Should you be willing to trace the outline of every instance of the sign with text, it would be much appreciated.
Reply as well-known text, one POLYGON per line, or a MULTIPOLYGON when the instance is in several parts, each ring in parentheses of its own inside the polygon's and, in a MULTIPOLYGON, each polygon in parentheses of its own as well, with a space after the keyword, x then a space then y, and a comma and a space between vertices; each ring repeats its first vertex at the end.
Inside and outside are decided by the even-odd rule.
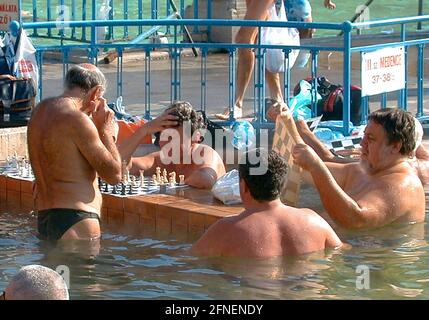
POLYGON ((361 68, 362 96, 368 96, 399 90, 405 88, 405 52, 404 47, 393 47, 378 50, 371 52, 367 52, 362 54, 361 68))
POLYGON ((19 0, 1 0, 0 5, 0 31, 7 31, 9 23, 13 20, 20 21, 20 19, 19 0))

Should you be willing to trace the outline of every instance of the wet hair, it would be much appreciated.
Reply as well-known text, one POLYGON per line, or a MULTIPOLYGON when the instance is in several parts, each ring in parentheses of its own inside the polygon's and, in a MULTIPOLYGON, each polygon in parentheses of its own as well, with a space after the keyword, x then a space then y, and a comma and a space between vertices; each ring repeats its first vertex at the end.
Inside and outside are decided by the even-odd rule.
POLYGON ((203 116, 195 111, 190 103, 185 101, 174 101, 167 109, 167 111, 172 111, 169 113, 178 117, 178 124, 179 126, 183 124, 183 122, 190 121, 191 127, 191 136, 196 131, 206 128, 203 116))
POLYGON ((239 177, 244 180, 249 190, 252 197, 256 200, 261 202, 266 201, 271 201, 279 198, 284 187, 288 170, 287 161, 274 151, 269 151, 257 148, 249 151, 243 155, 244 158, 240 161, 239 168, 239 177), (260 175, 252 174, 251 168, 266 168, 265 174, 260 175))
POLYGON ((13 278, 8 286, 8 294, 7 298, 11 300, 68 300, 69 298, 68 288, 63 278, 55 271, 49 268, 39 265, 30 265, 20 269, 18 273, 13 278))
POLYGON ((79 88, 86 92, 98 85, 101 85, 105 90, 106 86, 106 79, 102 72, 98 68, 93 65, 89 64, 82 64, 80 65, 74 65, 70 67, 66 75, 64 85, 66 89, 71 90, 75 88, 79 88))
POLYGON ((415 121, 413 116, 411 113, 401 109, 395 108, 387 108, 374 111, 369 115, 368 120, 374 122, 383 126, 386 132, 389 145, 400 141, 402 145, 400 151, 402 155, 411 156, 416 144, 415 135, 415 121))

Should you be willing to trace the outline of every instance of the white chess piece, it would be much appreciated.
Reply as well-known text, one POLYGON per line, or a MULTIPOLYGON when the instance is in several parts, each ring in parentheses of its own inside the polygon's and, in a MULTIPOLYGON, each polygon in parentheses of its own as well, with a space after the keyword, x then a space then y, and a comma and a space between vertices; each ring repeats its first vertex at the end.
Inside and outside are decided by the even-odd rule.
POLYGON ((185 176, 183 175, 179 175, 179 185, 184 185, 185 183, 185 176))
POLYGON ((144 170, 140 170, 140 186, 143 187, 144 187, 144 170))

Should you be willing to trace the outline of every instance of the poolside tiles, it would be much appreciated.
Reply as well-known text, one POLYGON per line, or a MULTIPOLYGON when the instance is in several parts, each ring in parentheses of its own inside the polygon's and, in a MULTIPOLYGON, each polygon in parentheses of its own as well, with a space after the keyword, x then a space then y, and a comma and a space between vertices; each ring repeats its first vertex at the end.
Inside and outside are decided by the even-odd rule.
MULTIPOLYGON (((101 213, 101 218, 104 223, 124 228, 124 230, 139 230, 146 229, 159 231, 166 234, 199 236, 219 219, 227 216, 239 214, 244 209, 240 206, 226 206, 212 196, 211 191, 194 189, 190 187, 170 190, 165 193, 126 197, 117 197, 107 194, 103 194, 103 207, 101 213)), ((30 210, 34 209, 33 188, 33 182, 0 175, 0 202, 18 204, 23 208, 30 210)))

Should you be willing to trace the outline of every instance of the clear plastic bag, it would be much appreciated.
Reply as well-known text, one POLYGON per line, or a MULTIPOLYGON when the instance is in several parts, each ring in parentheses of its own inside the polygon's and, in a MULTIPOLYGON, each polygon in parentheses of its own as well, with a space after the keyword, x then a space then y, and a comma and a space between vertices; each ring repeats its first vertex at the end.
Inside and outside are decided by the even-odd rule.
POLYGON ((239 186, 239 175, 238 170, 234 169, 221 176, 217 181, 212 188, 212 193, 214 196, 225 204, 229 205, 234 204, 238 204, 242 202, 241 200, 239 186))
MULTIPOLYGON (((299 31, 295 28, 285 28, 268 27, 262 28, 261 37, 261 43, 271 45, 288 45, 299 46, 300 44, 299 31)), ((268 71, 275 73, 284 72, 284 68, 285 54, 282 49, 267 49, 266 55, 265 66, 268 71)), ((277 14, 275 2, 269 10, 269 21, 287 21, 283 0, 281 2, 280 10, 277 14)), ((296 49, 289 52, 289 68, 292 68, 300 51, 296 49)))

